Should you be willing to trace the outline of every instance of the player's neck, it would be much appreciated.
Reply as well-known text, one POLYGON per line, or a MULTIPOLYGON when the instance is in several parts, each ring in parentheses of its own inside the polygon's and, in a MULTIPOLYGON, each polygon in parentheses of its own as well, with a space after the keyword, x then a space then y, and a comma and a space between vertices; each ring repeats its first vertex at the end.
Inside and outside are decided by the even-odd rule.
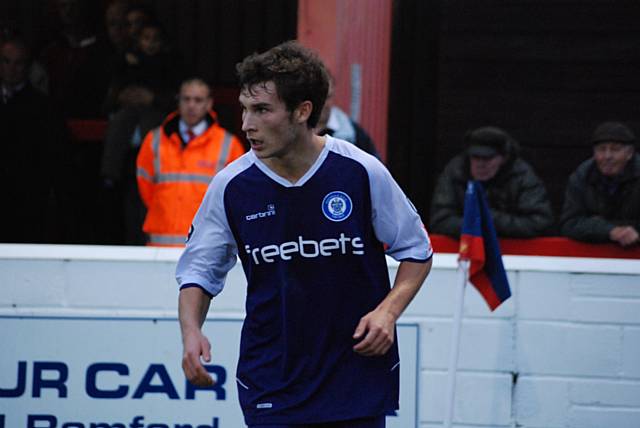
POLYGON ((282 157, 274 157, 264 160, 265 164, 278 175, 290 182, 295 183, 304 176, 317 160, 325 145, 325 138, 318 136, 311 132, 305 132, 302 138, 295 143, 282 157))

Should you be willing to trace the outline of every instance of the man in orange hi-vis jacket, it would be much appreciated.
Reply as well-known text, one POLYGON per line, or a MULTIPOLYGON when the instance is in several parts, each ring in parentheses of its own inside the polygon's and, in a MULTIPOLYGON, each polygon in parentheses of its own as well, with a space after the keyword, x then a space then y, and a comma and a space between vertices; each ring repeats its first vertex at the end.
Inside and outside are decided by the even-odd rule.
POLYGON ((148 245, 171 246, 183 246, 188 233, 191 222, 214 175, 226 165, 243 154, 245 150, 239 140, 217 123, 217 116, 212 110, 213 101, 210 88, 202 79, 188 79, 181 84, 178 102, 178 111, 170 114, 161 126, 148 133, 140 149, 137 160, 137 178, 140 195, 147 209, 143 230, 148 236, 148 245))

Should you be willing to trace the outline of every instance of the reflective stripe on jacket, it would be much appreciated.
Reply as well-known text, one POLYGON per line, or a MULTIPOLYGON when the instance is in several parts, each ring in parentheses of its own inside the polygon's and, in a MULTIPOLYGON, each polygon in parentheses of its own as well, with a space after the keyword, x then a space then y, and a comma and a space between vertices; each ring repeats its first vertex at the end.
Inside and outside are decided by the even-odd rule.
POLYGON ((180 246, 184 244, 191 222, 214 175, 226 165, 244 153, 244 148, 238 139, 218 125, 213 111, 210 115, 211 123, 209 128, 186 145, 182 141, 177 127, 178 113, 171 114, 160 127, 153 130, 148 133, 140 149, 137 160, 137 179, 140 195, 147 209, 143 230, 148 234, 150 245, 180 246))

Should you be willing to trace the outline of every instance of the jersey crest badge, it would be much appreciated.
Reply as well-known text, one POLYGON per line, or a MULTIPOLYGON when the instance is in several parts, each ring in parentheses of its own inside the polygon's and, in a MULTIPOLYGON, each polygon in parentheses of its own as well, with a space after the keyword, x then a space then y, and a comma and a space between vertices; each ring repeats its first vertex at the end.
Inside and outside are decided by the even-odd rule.
POLYGON ((352 211, 352 202, 350 198, 346 193, 339 191, 334 191, 327 194, 324 198, 322 204, 322 211, 326 218, 332 221, 337 222, 343 221, 349 217, 352 211))

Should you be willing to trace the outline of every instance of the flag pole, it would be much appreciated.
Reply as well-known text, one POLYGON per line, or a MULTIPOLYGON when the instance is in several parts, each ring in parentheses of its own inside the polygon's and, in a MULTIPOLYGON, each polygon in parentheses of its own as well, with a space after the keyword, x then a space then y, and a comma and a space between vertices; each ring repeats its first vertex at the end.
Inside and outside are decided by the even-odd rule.
POLYGON ((454 409, 456 375, 458 359, 461 330, 462 314, 464 305, 465 287, 468 280, 468 276, 470 261, 461 259, 459 262, 459 279, 456 292, 456 305, 453 318, 452 332, 452 336, 450 348, 450 355, 448 371, 447 388, 447 401, 445 411, 444 428, 451 428, 453 419, 454 409))

